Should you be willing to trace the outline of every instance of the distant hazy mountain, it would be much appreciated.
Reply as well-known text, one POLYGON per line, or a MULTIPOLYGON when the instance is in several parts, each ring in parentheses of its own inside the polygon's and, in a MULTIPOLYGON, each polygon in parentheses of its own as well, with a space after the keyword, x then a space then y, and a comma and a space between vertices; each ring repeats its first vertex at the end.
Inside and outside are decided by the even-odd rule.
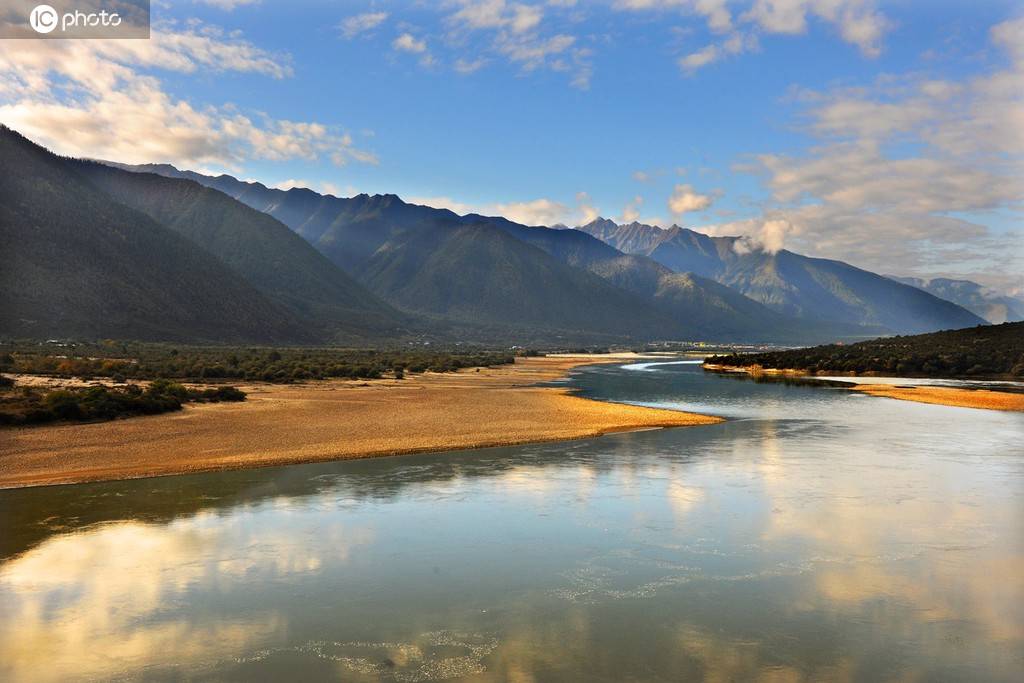
POLYGON ((590 330, 636 338, 703 338, 775 341, 808 341, 877 334, 881 328, 795 320, 705 278, 679 274, 645 256, 627 255, 582 231, 525 226, 500 217, 460 216, 450 211, 405 203, 394 194, 339 198, 300 188, 280 190, 226 176, 210 177, 161 164, 123 168, 191 179, 217 189, 284 222, 378 295, 406 310, 491 325, 505 323, 526 324, 548 330, 590 330))
POLYGON ((578 229, 627 252, 647 256, 677 272, 691 272, 726 285, 779 312, 809 320, 821 320, 881 327, 891 332, 905 334, 985 324, 984 320, 960 306, 918 289, 839 261, 807 257, 785 250, 773 252, 747 248, 741 237, 713 237, 676 226, 666 230, 637 223, 618 225, 605 219, 598 219, 578 229))
POLYGON ((994 324, 1009 322, 1024 321, 1024 299, 1014 297, 993 292, 973 281, 942 278, 926 279, 907 277, 887 276, 894 280, 923 290, 959 305, 994 324))
POLYGON ((77 162, 56 156, 0 125, 0 239, 4 246, 4 262, 0 272, 0 335, 11 337, 66 337, 217 341, 309 342, 312 338, 284 307, 278 305, 216 257, 145 214, 117 202, 92 184, 77 162))

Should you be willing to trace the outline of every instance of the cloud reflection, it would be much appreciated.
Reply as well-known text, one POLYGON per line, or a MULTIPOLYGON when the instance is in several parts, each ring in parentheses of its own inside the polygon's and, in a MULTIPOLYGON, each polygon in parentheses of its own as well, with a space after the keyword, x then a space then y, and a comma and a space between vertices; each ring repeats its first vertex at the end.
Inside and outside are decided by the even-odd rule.
MULTIPOLYGON (((222 612, 213 606, 213 600, 237 600, 254 581, 282 580, 317 574, 326 566, 346 563, 353 549, 373 540, 369 529, 348 529, 335 523, 318 530, 319 543, 309 543, 309 528, 297 527, 276 515, 248 511, 228 516, 202 513, 161 525, 127 522, 102 524, 76 533, 56 536, 0 567, 0 679, 15 681, 62 681, 72 678, 111 679, 141 667, 158 668, 234 656, 283 635, 289 623, 286 615, 267 607, 222 612)), ((305 524, 322 518, 313 515, 305 524)))

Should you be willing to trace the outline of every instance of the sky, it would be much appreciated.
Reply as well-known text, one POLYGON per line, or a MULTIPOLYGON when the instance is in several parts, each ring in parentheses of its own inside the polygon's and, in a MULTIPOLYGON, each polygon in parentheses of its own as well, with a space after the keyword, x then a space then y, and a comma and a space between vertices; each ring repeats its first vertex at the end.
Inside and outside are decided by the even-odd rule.
POLYGON ((830 0, 472 0, 335 2, 258 0, 159 0, 152 5, 152 32, 149 40, 0 40, 0 121, 60 153, 133 163, 164 162, 204 172, 225 173, 279 187, 305 186, 331 194, 393 193, 414 202, 508 217, 529 224, 576 226, 597 217, 748 236, 763 247, 839 259, 884 274, 963 277, 1024 294, 1024 9, 1012 1, 830 0))

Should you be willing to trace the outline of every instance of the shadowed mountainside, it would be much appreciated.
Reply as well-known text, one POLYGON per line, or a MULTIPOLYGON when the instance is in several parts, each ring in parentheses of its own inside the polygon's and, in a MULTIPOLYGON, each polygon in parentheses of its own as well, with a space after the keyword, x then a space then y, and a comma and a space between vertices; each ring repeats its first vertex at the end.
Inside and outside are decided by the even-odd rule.
POLYGON ((288 309, 322 340, 348 342, 399 334, 414 322, 372 294, 282 223, 221 193, 189 180, 168 178, 153 174, 132 173, 95 162, 77 161, 78 171, 116 201, 142 212, 215 255, 273 300, 288 309))
POLYGON ((4 303, 0 310, 0 333, 10 336, 41 337, 125 338, 209 341, 309 342, 313 339, 289 313, 213 255, 143 213, 118 203, 96 188, 80 170, 80 163, 53 155, 5 127, 0 127, 0 237, 6 249, 0 284, 4 303))

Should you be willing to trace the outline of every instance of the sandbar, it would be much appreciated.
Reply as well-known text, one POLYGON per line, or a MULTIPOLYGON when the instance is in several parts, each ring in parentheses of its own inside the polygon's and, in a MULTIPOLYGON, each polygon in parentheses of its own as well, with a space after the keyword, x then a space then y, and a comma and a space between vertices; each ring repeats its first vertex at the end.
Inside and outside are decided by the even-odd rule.
POLYGON ((535 386, 562 376, 578 365, 626 361, 637 356, 615 354, 595 356, 571 355, 517 359, 514 365, 448 373, 425 373, 398 380, 389 379, 369 381, 328 380, 289 385, 261 384, 241 385, 249 395, 246 402, 190 405, 180 412, 97 423, 8 428, 0 430, 0 489, 136 478, 187 473, 588 438, 619 431, 712 424, 723 421, 718 417, 597 401, 575 396, 567 388, 535 386))
POLYGON ((964 389, 953 387, 922 386, 908 387, 885 384, 856 384, 851 389, 875 396, 933 404, 981 409, 1008 411, 1024 411, 1024 393, 1016 393, 979 389, 964 389))

